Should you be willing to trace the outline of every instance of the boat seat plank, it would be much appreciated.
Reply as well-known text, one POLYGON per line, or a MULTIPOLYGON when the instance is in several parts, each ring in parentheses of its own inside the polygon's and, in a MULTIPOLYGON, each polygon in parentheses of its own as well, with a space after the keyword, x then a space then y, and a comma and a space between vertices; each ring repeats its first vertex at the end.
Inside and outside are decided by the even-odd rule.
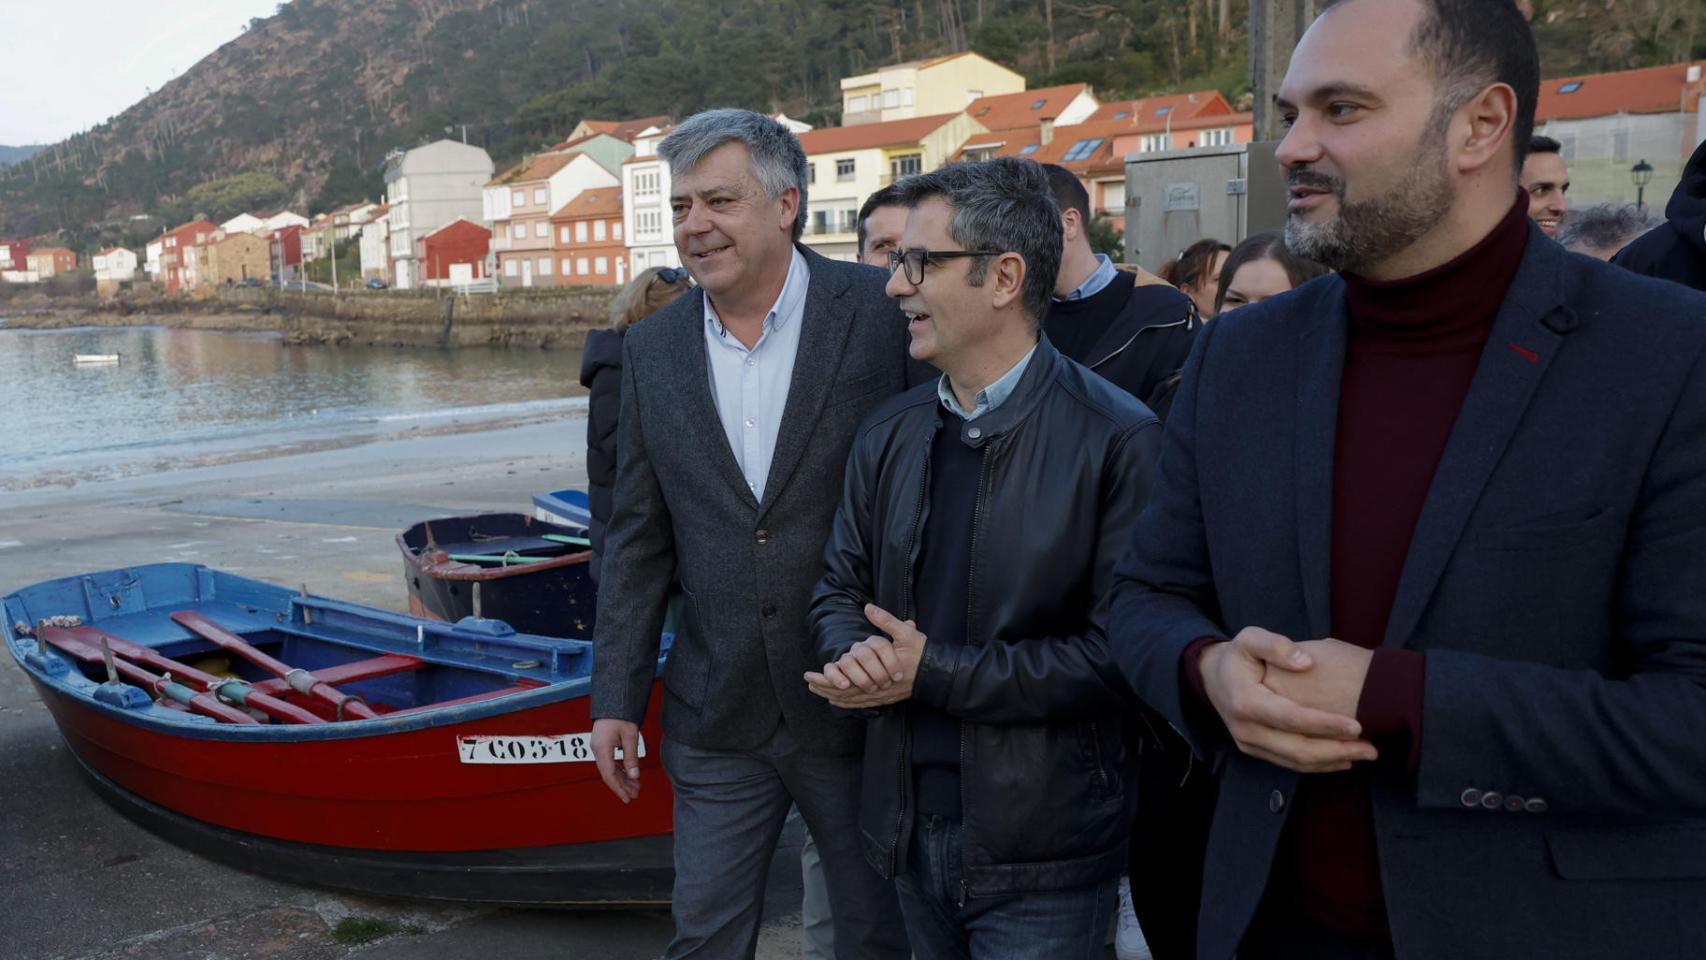
MULTIPOLYGON (((369 679, 419 669, 424 665, 422 659, 404 655, 391 654, 313 670, 313 675, 321 681, 332 685, 369 679)), ((288 690, 288 684, 281 677, 253 684, 255 690, 270 694, 277 694, 288 690)))

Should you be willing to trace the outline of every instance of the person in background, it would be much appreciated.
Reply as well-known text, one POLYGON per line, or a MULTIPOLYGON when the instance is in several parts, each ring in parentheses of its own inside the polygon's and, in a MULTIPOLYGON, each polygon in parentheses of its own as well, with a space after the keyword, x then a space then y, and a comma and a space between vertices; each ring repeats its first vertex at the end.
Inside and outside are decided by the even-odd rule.
POLYGON ((1286 292, 1328 272, 1327 268, 1320 264, 1293 254, 1287 248, 1284 237, 1279 231, 1265 231, 1250 236, 1235 247, 1223 266, 1214 302, 1215 315, 1286 292))
POLYGON ((1706 141, 1702 141, 1685 165, 1681 180, 1671 196, 1665 211, 1667 223, 1631 242, 1611 261, 1615 264, 1637 273, 1669 280, 1700 290, 1706 290, 1706 141))
POLYGON ((905 226, 908 209, 900 200, 896 184, 891 184, 874 192, 866 199, 858 213, 856 232, 859 262, 889 270, 889 253, 897 248, 905 226))
POLYGON ((1177 258, 1169 261, 1161 268, 1160 276, 1184 292, 1196 305, 1199 316, 1205 319, 1213 315, 1215 300, 1223 268, 1232 248, 1218 239, 1206 238, 1197 241, 1184 249, 1177 258))
POLYGON ((1568 250, 1609 261, 1629 243, 1664 222, 1631 204, 1602 203, 1576 210, 1567 216, 1557 235, 1557 240, 1568 250))
POLYGON ((1529 141, 1528 152, 1523 164, 1519 183, 1528 198, 1528 215, 1547 237, 1557 238, 1561 223, 1569 208, 1567 192, 1571 186, 1566 165, 1560 151, 1561 145, 1557 140, 1541 135, 1533 135, 1529 141))
POLYGON ((610 311, 612 328, 589 331, 583 350, 580 383, 589 390, 586 458, 590 519, 588 535, 592 543, 589 573, 595 585, 600 577, 605 534, 611 511, 616 465, 616 435, 620 401, 621 361, 624 335, 634 323, 674 301, 692 286, 687 272, 678 268, 652 267, 636 275, 612 300, 610 311))

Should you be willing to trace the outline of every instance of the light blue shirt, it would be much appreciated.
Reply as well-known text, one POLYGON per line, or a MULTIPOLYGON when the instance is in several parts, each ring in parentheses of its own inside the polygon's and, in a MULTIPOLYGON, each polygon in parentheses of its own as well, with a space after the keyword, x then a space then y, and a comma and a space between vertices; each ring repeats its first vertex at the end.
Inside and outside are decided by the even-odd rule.
POLYGON ((755 499, 762 501, 800 341, 805 301, 810 281, 809 268, 796 248, 779 298, 764 318, 761 336, 750 351, 726 330, 707 293, 704 302, 705 334, 712 395, 730 448, 755 499))
POLYGON ((939 379, 938 386, 939 399, 952 412, 969 422, 994 410, 1008 398, 1016 387, 1037 348, 1033 346, 1012 368, 995 381, 977 393, 973 410, 967 413, 960 406, 946 374, 939 379))
POLYGON ((1064 301, 1072 301, 1089 297, 1101 292, 1117 275, 1117 268, 1106 254, 1095 254, 1099 265, 1084 282, 1065 296, 1057 299, 1064 301))

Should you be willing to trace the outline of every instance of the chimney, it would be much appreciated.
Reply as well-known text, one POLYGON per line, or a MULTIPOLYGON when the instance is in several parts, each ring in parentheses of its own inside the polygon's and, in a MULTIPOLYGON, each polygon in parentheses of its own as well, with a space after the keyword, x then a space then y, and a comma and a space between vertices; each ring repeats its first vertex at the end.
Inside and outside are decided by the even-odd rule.
POLYGON ((1040 144, 1046 146, 1052 142, 1054 133, 1054 118, 1043 118, 1039 121, 1040 131, 1040 144))

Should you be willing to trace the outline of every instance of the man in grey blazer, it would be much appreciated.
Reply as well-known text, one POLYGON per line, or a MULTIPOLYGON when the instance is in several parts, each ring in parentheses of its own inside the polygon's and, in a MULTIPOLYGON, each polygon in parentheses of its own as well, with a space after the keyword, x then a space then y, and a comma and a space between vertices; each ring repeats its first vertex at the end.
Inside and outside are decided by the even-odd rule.
POLYGON ((875 405, 908 385, 905 321, 883 291, 886 275, 867 267, 830 261, 797 244, 805 219, 807 160, 788 129, 756 112, 726 109, 700 113, 681 124, 659 147, 672 175, 671 203, 677 249, 699 287, 633 327, 626 337, 614 500, 600 590, 591 698, 594 749, 604 782, 626 803, 639 795, 638 725, 647 711, 671 579, 679 579, 684 599, 680 626, 663 673, 661 758, 675 795, 675 932, 667 957, 750 957, 755 948, 767 870, 790 802, 797 805, 817 842, 834 906, 836 953, 839 958, 908 956, 894 892, 860 857, 856 820, 862 723, 836 715, 799 681, 815 664, 805 616, 835 510, 854 429, 875 405))

